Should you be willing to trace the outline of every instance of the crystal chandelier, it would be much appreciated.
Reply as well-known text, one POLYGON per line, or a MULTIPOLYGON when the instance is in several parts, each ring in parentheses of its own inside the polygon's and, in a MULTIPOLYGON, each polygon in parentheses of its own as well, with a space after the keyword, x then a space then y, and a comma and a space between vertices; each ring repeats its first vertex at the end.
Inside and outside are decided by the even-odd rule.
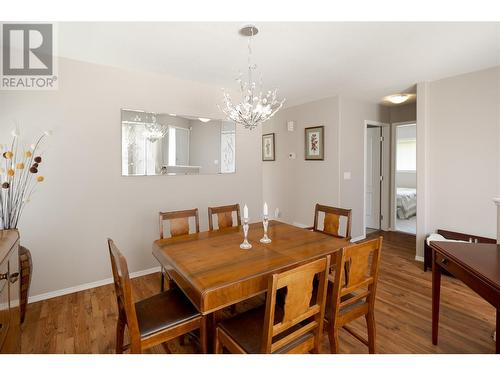
POLYGON ((227 119, 242 125, 246 128, 251 130, 271 118, 283 105, 285 99, 280 100, 277 96, 277 89, 271 90, 264 93, 262 89, 262 79, 257 90, 257 85, 253 80, 252 76, 257 67, 251 60, 252 54, 251 43, 254 35, 258 34, 258 30, 253 24, 240 29, 240 34, 249 37, 248 42, 248 76, 246 81, 242 79, 241 72, 237 80, 240 86, 241 96, 241 102, 237 104, 233 103, 228 93, 223 90, 224 103, 222 107, 219 106, 220 110, 226 115, 227 119))
POLYGON ((152 114, 151 118, 152 122, 146 122, 145 125, 146 130, 145 135, 146 139, 152 143, 156 142, 157 140, 161 139, 167 134, 168 130, 168 126, 166 125, 161 124, 157 123, 155 114, 152 114))

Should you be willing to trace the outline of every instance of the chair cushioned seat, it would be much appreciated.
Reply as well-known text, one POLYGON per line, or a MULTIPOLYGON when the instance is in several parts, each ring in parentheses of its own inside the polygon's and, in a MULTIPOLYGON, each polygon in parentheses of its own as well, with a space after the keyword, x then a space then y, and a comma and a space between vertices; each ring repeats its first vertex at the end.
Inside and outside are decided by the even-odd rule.
MULTIPOLYGON (((237 315, 229 319, 221 321, 218 328, 221 328, 248 353, 261 353, 262 338, 264 326, 265 306, 261 306, 237 315)), ((274 353, 279 354, 283 354, 287 352, 291 349, 314 336, 312 332, 308 332, 294 340, 274 353)), ((301 325, 298 325, 278 335, 274 339, 275 342, 285 336, 296 330, 301 325)), ((283 319, 283 311, 277 306, 275 316, 275 324, 283 319)))
POLYGON ((160 331, 174 326, 200 316, 200 314, 185 295, 178 288, 174 288, 135 303, 135 306, 141 337, 145 337, 160 331))

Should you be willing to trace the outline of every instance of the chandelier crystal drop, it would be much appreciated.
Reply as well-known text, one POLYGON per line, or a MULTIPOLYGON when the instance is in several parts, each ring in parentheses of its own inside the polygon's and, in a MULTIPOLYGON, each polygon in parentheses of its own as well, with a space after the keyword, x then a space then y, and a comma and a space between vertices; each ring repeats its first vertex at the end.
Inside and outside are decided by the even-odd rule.
POLYGON ((258 86, 253 80, 253 76, 256 72, 257 66, 251 62, 252 54, 251 43, 254 35, 259 31, 255 26, 250 25, 240 30, 240 33, 249 37, 248 42, 248 76, 245 81, 241 73, 236 80, 239 85, 241 93, 241 103, 234 104, 229 94, 223 88, 223 98, 224 102, 223 106, 219 106, 220 110, 226 115, 227 119, 242 125, 246 128, 251 130, 269 119, 283 106, 285 99, 279 99, 277 93, 277 89, 271 90, 264 92, 261 78, 258 86))
POLYGON ((148 123, 145 123, 145 126, 146 130, 145 135, 146 139, 152 143, 153 143, 160 139, 164 138, 168 131, 168 127, 167 125, 159 124, 156 120, 156 115, 152 115, 152 122, 148 123))

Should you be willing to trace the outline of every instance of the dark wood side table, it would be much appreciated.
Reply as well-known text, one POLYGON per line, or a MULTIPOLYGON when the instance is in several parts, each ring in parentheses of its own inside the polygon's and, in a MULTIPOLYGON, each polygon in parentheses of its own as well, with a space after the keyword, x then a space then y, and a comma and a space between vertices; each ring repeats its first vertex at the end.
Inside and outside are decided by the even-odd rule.
POLYGON ((463 282, 492 305, 496 308, 496 353, 500 354, 500 245, 492 244, 468 243, 457 243, 437 241, 431 241, 432 255, 432 341, 435 346, 438 342, 438 333, 439 315, 441 272, 445 270, 463 282))
MULTIPOLYGON (((437 233, 449 240, 457 240, 475 243, 485 243, 496 244, 496 239, 483 237, 469 234, 456 232, 441 229, 437 229, 437 233)), ((426 272, 428 268, 432 269, 432 251, 431 247, 427 243, 425 240, 424 247, 424 272, 426 272)))

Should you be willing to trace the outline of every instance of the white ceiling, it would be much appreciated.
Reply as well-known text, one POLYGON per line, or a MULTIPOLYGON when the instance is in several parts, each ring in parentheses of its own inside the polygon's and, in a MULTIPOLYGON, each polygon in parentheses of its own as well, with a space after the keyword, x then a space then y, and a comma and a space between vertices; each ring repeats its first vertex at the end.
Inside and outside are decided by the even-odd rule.
MULTIPOLYGON (((255 37, 253 45, 254 59, 258 66, 266 89, 278 87, 281 95, 287 98, 287 105, 295 104, 338 94, 342 94, 378 102, 386 95, 409 89, 417 82, 439 79, 500 64, 500 23, 277 23, 257 23, 260 33, 255 37)), ((247 55, 247 40, 237 32, 245 22, 232 23, 59 23, 59 56, 130 69, 162 73, 228 88, 236 88, 235 78, 239 71, 245 71, 247 55)))

